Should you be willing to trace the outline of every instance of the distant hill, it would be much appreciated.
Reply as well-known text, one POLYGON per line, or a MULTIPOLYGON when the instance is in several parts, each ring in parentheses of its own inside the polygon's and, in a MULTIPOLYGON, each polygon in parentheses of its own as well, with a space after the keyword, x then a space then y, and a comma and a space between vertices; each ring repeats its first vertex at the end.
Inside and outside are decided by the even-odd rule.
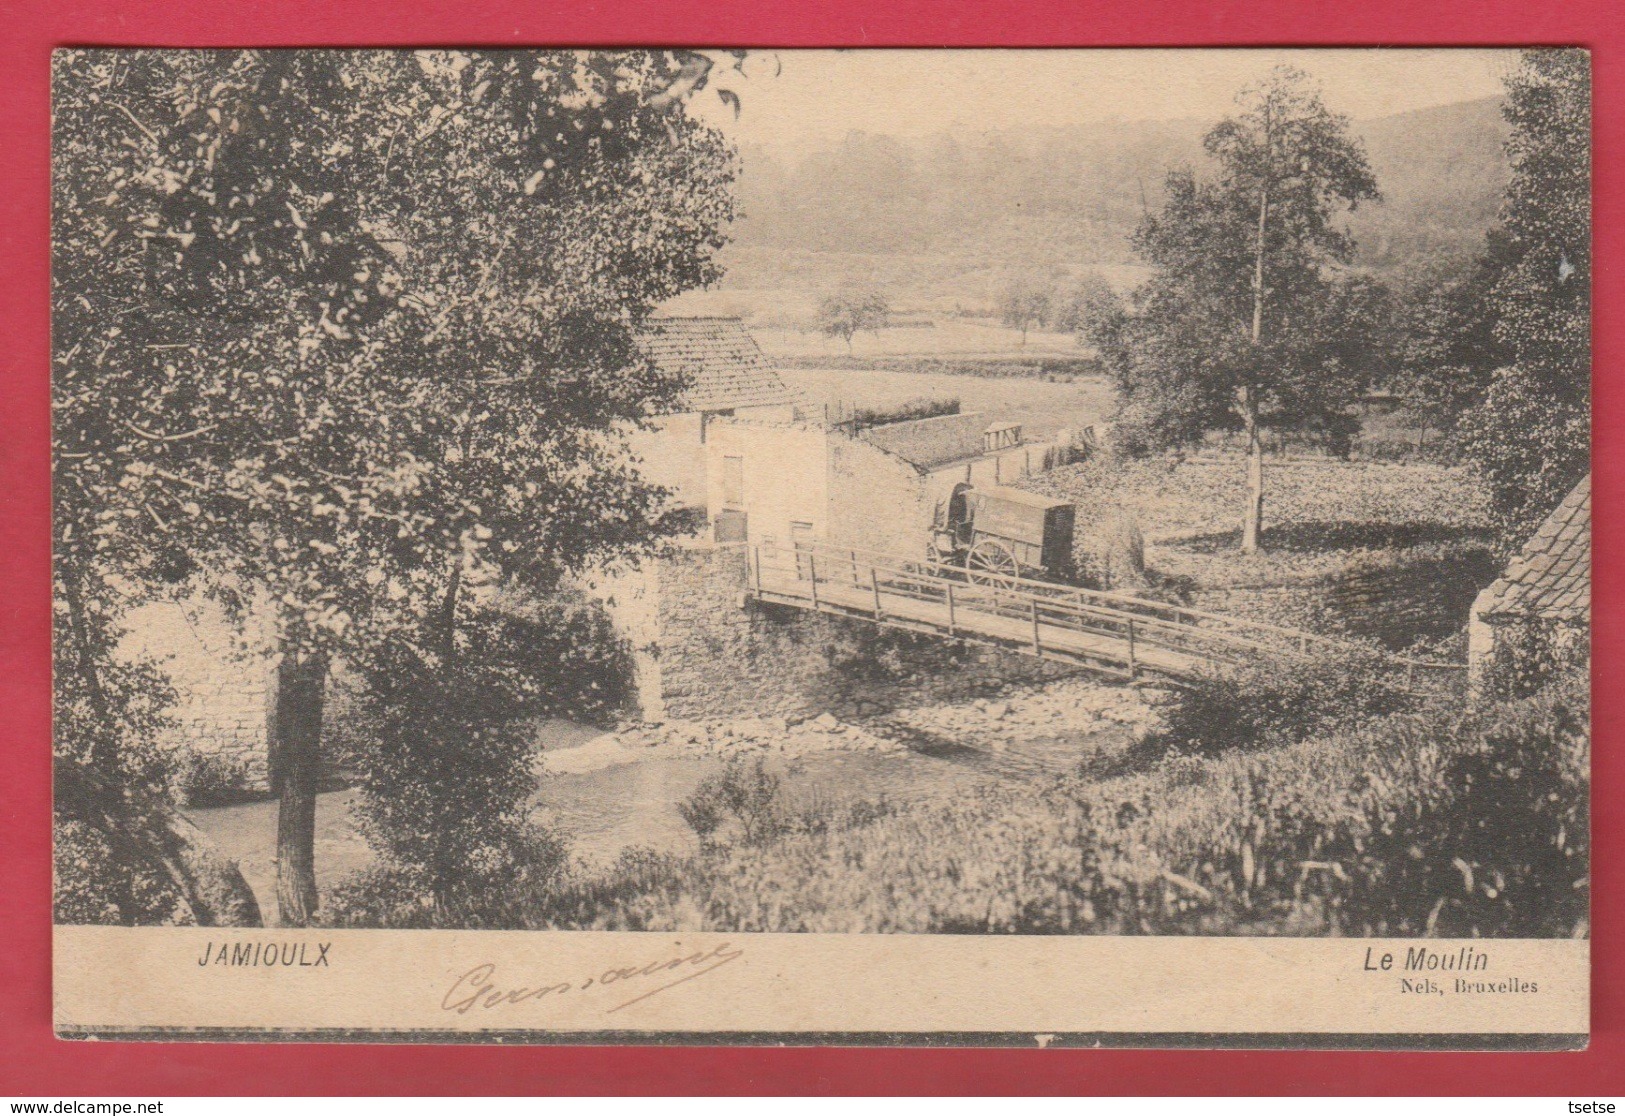
MULTIPOLYGON (((972 307, 986 305, 1009 270, 1038 268, 1061 275, 1096 269, 1119 283, 1139 274, 1129 238, 1146 209, 1160 205, 1164 175, 1171 166, 1204 164, 1200 140, 1211 121, 1113 121, 1096 125, 909 140, 855 132, 841 142, 786 161, 761 148, 744 149, 740 199, 744 216, 736 225, 726 286, 736 290, 818 291, 855 277, 873 281, 907 304, 972 307)), ((1494 218, 1506 177, 1499 99, 1493 98, 1356 122, 1386 200, 1382 205, 1362 207, 1350 224, 1361 245, 1359 265, 1397 279, 1458 268, 1475 254, 1494 218)))
POLYGON ((1495 224, 1509 169, 1503 146, 1509 130, 1500 112, 1501 98, 1486 99, 1421 110, 1357 123, 1384 198, 1382 205, 1362 207, 1349 222, 1360 248, 1360 263, 1380 273, 1390 273, 1402 278, 1457 270, 1481 251, 1486 231, 1495 224))

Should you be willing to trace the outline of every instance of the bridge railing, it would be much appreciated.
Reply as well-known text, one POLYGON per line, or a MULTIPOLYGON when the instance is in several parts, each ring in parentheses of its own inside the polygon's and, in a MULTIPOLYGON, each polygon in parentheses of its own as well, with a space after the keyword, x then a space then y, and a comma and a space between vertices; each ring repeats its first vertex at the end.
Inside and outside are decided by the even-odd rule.
MULTIPOLYGON (((758 591, 790 583, 817 608, 820 585, 867 593, 866 607, 882 620, 888 595, 928 603, 932 622, 953 636, 965 615, 982 615, 1028 625, 1035 652, 1043 654, 1046 628, 1108 637, 1123 644, 1121 653, 1102 655, 1134 670, 1139 650, 1156 646, 1216 663, 1229 663, 1284 650, 1307 652, 1312 646, 1353 649, 1347 642, 1268 623, 1212 613, 1132 596, 1024 578, 1001 578, 998 583, 969 581, 963 568, 925 558, 905 558, 862 548, 801 541, 787 548, 767 540, 752 548, 752 573, 758 591)), ((1464 671, 1464 666, 1392 657, 1409 675, 1464 671)))
MULTIPOLYGON (((1030 640, 1034 653, 1056 652, 1055 630, 1107 637, 1108 643, 1095 642, 1087 653, 1134 670, 1146 647, 1159 647, 1214 662, 1233 662, 1270 649, 1269 645, 1222 626, 1207 627, 1168 618, 1152 610, 1136 611, 1092 600, 1088 594, 1034 593, 1028 587, 1063 588, 1019 578, 1016 584, 979 583, 937 572, 939 564, 890 558, 847 548, 799 545, 789 550, 765 545, 755 548, 753 573, 758 593, 790 591, 815 607, 856 604, 879 619, 902 620, 901 616, 886 617, 887 600, 901 598, 927 604, 925 618, 949 636, 977 634, 977 616, 1004 621, 999 634, 1008 639, 1030 640)), ((1075 642, 1065 648, 1070 654, 1079 652, 1075 642)))

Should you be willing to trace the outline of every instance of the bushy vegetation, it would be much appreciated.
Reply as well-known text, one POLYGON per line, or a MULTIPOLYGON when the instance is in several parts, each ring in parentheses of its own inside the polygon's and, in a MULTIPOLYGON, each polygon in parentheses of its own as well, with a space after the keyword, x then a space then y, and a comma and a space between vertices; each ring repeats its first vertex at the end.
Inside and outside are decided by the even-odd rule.
POLYGON ((1087 433, 1071 432, 1069 437, 1045 449, 1042 458, 1040 471, 1046 472, 1059 468, 1087 462, 1098 452, 1098 444, 1091 430, 1087 433))
POLYGON ((359 885, 369 906, 434 909, 440 919, 500 925, 503 896, 540 887, 561 870, 566 858, 561 842, 532 823, 528 808, 534 784, 531 756, 534 719, 566 712, 589 719, 617 707, 628 671, 627 653, 602 611, 585 602, 551 599, 542 602, 508 599, 501 609, 484 609, 468 621, 454 647, 423 647, 403 642, 378 651, 365 665, 373 738, 364 745, 356 810, 362 831, 384 864, 359 885))
POLYGON ((175 756, 169 761, 168 782, 171 795, 182 805, 198 808, 234 805, 260 797, 254 789, 252 775, 248 764, 238 757, 212 752, 186 751, 175 756))
POLYGON ((1479 381, 1476 405, 1460 419, 1463 448, 1492 491, 1496 519, 1508 551, 1515 549, 1590 468, 1591 310, 1591 83, 1589 54, 1579 49, 1525 50, 1519 67, 1508 79, 1504 114, 1512 130, 1506 145, 1512 172, 1502 208, 1503 236, 1489 241, 1483 266, 1493 274, 1488 296, 1478 303, 1474 329, 1489 330, 1512 359, 1479 381))
POLYGON ((1525 620, 1506 638, 1498 639, 1493 653, 1489 656, 1482 685, 1487 692, 1503 698, 1519 698, 1538 692, 1551 678, 1564 672, 1588 669, 1590 661, 1590 633, 1569 623, 1553 620, 1525 620))
POLYGON ((936 398, 920 396, 893 405, 872 407, 858 406, 852 410, 846 420, 856 428, 865 428, 921 419, 960 414, 962 409, 958 398, 936 398))
MULTIPOLYGON (((1214 749, 1202 710, 1219 711, 1218 690, 1202 696, 1141 747, 1138 768, 1104 779, 1081 772, 1036 789, 992 786, 940 803, 796 807, 793 781, 741 760, 699 790, 684 812, 710 835, 702 854, 684 857, 634 849, 606 868, 577 867, 526 890, 505 889, 502 926, 675 931, 1381 935, 1420 936, 1565 936, 1588 932, 1589 691, 1585 674, 1574 671, 1532 697, 1470 710, 1454 699, 1385 699, 1370 672, 1358 683, 1336 682, 1331 660, 1310 664, 1293 683, 1236 678, 1229 689, 1231 719, 1262 706, 1248 726, 1256 746, 1214 749), (1309 695, 1316 685, 1338 685, 1345 696, 1294 707, 1287 694, 1309 695)), ((374 892, 347 891, 337 917, 357 924, 422 925, 432 914, 380 905, 374 892)))
POLYGON ((174 729, 175 692, 166 676, 150 661, 115 655, 124 630, 106 601, 106 586, 59 550, 56 567, 58 582, 54 611, 53 840, 54 918, 59 923, 136 925, 196 920, 183 891, 191 864, 179 856, 166 861, 158 854, 163 836, 167 774, 165 756, 157 741, 174 729))
MULTIPOLYGON (((1350 464, 1328 461, 1272 469, 1270 502, 1271 542, 1308 524, 1326 524, 1329 509, 1334 509, 1342 544, 1359 544, 1348 533, 1362 531, 1421 533, 1437 537, 1485 529, 1490 519, 1484 490, 1466 469, 1416 463, 1404 465, 1350 464)), ((1236 470, 1172 456, 1130 461, 1104 452, 1079 465, 1031 478, 1023 487, 1073 501, 1081 524, 1118 510, 1132 514, 1147 534, 1208 529, 1227 530, 1238 527, 1246 489, 1236 470)))
POLYGON ((1065 780, 1039 795, 986 791, 944 807, 917 808, 848 829, 735 849, 729 856, 673 863, 636 881, 610 873, 597 895, 614 900, 596 911, 589 925, 636 929, 1041 933, 1233 933, 1565 936, 1586 930, 1588 704, 1582 678, 1529 700, 1470 714, 1447 704, 1282 746, 1206 759, 1176 752, 1141 774, 1100 782, 1065 780))
POLYGON ((821 834, 866 824, 890 813, 893 807, 887 800, 840 802, 826 795, 809 796, 786 791, 785 780, 759 756, 752 762, 736 755, 725 762, 722 771, 704 778, 691 796, 677 807, 680 814, 708 851, 725 850, 731 846, 759 847, 792 834, 821 834))
POLYGON ((1271 661, 1210 668, 1183 689, 1181 699, 1170 706, 1154 741, 1172 751, 1208 755, 1275 744, 1289 744, 1335 730, 1338 726, 1411 711, 1417 700, 1400 683, 1391 660, 1379 652, 1356 647, 1336 647, 1298 656, 1282 656, 1271 661))

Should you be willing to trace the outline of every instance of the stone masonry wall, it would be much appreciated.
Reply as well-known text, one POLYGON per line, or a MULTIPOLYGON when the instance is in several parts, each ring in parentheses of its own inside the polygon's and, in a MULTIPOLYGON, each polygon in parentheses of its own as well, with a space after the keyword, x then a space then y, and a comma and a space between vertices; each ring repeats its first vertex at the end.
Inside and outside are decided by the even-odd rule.
POLYGON ((208 601, 192 600, 184 602, 155 602, 134 610, 127 621, 126 653, 149 657, 169 677, 178 699, 170 714, 178 727, 159 744, 173 753, 216 757, 243 769, 246 790, 268 789, 267 758, 269 715, 274 697, 274 666, 269 655, 252 649, 243 642, 218 608, 208 601))
MULTIPOLYGON (((937 494, 931 488, 930 479, 904 461, 865 442, 832 435, 829 441, 829 526, 825 538, 833 545, 847 545, 905 557, 923 557, 930 538, 937 494)), ((940 499, 953 489, 951 479, 940 499)))
POLYGON ((1010 684, 1045 680, 1076 672, 1072 668, 996 649, 883 628, 862 621, 815 614, 787 606, 744 604, 749 565, 744 546, 692 549, 662 560, 658 569, 659 588, 657 657, 662 708, 642 711, 646 719, 730 717, 752 714, 813 716, 826 711, 843 718, 878 714, 891 709, 993 693, 1010 684))

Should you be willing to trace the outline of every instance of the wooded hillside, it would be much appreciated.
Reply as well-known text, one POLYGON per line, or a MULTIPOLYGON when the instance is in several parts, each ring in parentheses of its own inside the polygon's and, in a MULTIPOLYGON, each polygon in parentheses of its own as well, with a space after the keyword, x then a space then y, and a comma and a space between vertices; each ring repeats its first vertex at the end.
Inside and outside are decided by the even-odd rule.
MULTIPOLYGON (((1097 125, 910 139, 854 132, 838 145, 789 160, 762 147, 745 148, 740 186, 742 217, 728 255, 730 288, 824 290, 854 276, 877 277, 894 286, 896 297, 973 303, 989 298, 1001 275, 1010 268, 1097 269, 1116 282, 1133 281, 1136 262, 1128 237, 1147 209, 1161 206, 1165 172, 1170 166, 1202 163, 1203 120, 1109 122, 1097 125)), ((1481 250, 1485 231, 1494 221, 1507 176, 1499 98, 1488 98, 1353 123, 1352 132, 1364 142, 1385 202, 1360 209, 1351 226, 1361 244, 1356 264, 1398 282, 1459 269, 1481 250)))

